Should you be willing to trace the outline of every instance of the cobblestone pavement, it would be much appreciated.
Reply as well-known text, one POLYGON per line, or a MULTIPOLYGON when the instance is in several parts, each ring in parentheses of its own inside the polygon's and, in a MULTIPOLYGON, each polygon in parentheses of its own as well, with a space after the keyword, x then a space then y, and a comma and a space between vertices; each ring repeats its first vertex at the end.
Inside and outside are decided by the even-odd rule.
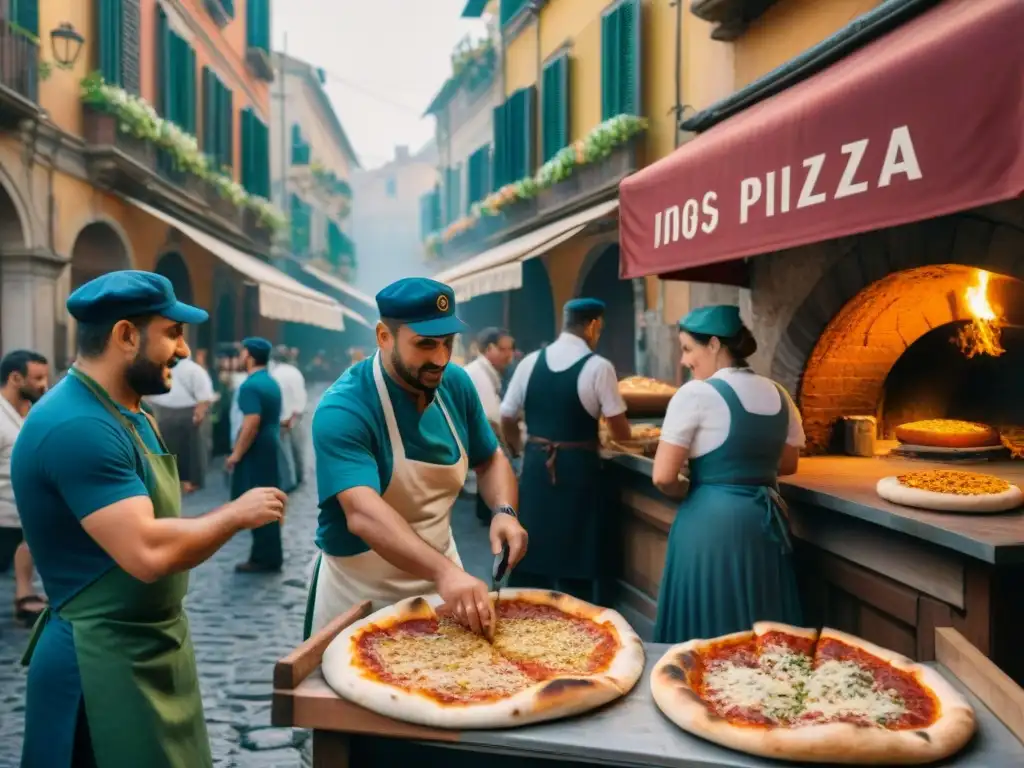
MULTIPOLYGON (((313 539, 316 523, 315 481, 311 478, 290 497, 289 514, 283 531, 286 565, 281 575, 243 575, 233 572, 234 565, 247 558, 251 534, 239 534, 213 558, 193 572, 186 604, 190 619, 214 759, 218 768, 294 768, 300 765, 300 752, 309 732, 270 727, 271 678, 274 663, 300 643, 308 577, 315 551, 313 539)), ((18 663, 29 633, 13 623, 10 605, 14 590, 11 572, 0 574, 0 768, 15 768, 19 763, 23 726, 25 673, 18 663)), ((459 500, 453 515, 454 533, 466 568, 482 578, 489 573, 491 558, 485 528, 475 519, 472 500, 459 500)), ((206 489, 186 498, 186 515, 198 515, 221 504, 228 498, 225 477, 219 469, 212 470, 206 489)))

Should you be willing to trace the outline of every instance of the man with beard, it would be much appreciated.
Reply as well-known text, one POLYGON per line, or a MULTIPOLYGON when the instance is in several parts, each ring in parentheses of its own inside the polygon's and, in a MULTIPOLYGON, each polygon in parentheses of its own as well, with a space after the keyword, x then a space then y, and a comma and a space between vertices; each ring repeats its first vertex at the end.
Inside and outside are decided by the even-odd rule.
POLYGON ((478 633, 492 631, 495 619, 488 585, 463 570, 451 531, 451 510, 471 467, 477 472, 479 492, 495 512, 490 528, 490 544, 495 555, 507 543, 512 567, 526 552, 527 536, 516 515, 517 494, 514 474, 495 437, 469 376, 459 366, 450 366, 454 335, 466 327, 456 315, 453 289, 430 279, 406 278, 385 287, 376 298, 381 319, 376 328, 378 354, 352 366, 327 390, 314 415, 313 434, 320 511, 316 542, 320 550, 310 590, 305 631, 310 635, 361 600, 370 599, 376 609, 411 596, 437 591, 456 618, 478 633))
POLYGON ((119 768, 123 766, 211 768, 212 763, 188 622, 182 606, 190 569, 208 559, 237 532, 281 520, 287 498, 276 489, 261 488, 201 517, 181 518, 181 494, 175 457, 168 454, 152 418, 141 408, 141 397, 170 391, 174 363, 189 355, 183 325, 207 320, 207 312, 177 301, 169 279, 146 271, 111 272, 81 286, 66 300, 69 313, 78 321, 78 357, 69 374, 30 411, 14 448, 11 478, 25 534, 51 603, 37 624, 25 656, 28 672, 22 766, 119 768))
MULTIPOLYGON (((279 442, 282 407, 282 389, 267 370, 272 347, 268 340, 255 336, 242 341, 241 365, 248 375, 238 389, 237 403, 241 416, 241 426, 232 451, 225 461, 225 468, 231 473, 231 497, 235 500, 252 489, 261 486, 280 488, 280 446, 279 442)), ((281 571, 283 556, 280 525, 275 522, 252 530, 252 545, 248 561, 238 564, 235 571, 245 573, 264 573, 281 571)))
POLYGON ((30 407, 42 397, 48 387, 49 365, 45 357, 27 350, 17 350, 9 353, 0 360, 0 463, 0 572, 6 571, 13 561, 15 581, 14 612, 16 620, 26 626, 31 626, 46 607, 46 600, 35 593, 33 586, 34 565, 30 551, 24 540, 11 482, 11 456, 14 445, 30 407))

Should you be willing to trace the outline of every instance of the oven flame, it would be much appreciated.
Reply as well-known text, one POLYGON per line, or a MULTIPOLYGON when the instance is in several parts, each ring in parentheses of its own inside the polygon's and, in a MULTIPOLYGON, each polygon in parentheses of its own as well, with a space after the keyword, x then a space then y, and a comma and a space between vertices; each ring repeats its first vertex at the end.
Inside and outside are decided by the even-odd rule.
POLYGON ((967 287, 963 297, 972 321, 958 332, 957 342, 962 352, 969 358, 982 354, 998 357, 1006 351, 1001 344, 1001 320, 988 299, 987 293, 990 275, 987 271, 979 270, 976 285, 967 287))

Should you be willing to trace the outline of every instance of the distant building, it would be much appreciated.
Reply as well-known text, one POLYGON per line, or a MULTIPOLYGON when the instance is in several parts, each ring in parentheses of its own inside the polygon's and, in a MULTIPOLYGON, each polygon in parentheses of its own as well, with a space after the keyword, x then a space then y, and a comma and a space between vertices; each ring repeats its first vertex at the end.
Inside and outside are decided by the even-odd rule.
POLYGON ((360 259, 359 270, 353 282, 357 288, 371 294, 398 277, 428 275, 437 269, 428 266, 424 259, 420 219, 420 197, 432 192, 436 186, 438 158, 436 144, 432 140, 413 156, 405 146, 396 147, 394 160, 373 170, 355 172, 352 177, 353 198, 352 235, 360 259))

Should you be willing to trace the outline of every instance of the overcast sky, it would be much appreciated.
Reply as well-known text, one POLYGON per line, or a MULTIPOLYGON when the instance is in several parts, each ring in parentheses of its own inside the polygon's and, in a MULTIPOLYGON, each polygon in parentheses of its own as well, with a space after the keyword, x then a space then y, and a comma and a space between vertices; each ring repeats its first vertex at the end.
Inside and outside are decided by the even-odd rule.
POLYGON ((415 152, 433 135, 433 120, 420 118, 431 99, 450 74, 450 54, 455 44, 469 32, 482 35, 482 22, 459 18, 467 0, 280 0, 272 4, 274 47, 328 71, 327 91, 364 168, 381 165, 393 157, 395 145, 407 144, 415 152))

